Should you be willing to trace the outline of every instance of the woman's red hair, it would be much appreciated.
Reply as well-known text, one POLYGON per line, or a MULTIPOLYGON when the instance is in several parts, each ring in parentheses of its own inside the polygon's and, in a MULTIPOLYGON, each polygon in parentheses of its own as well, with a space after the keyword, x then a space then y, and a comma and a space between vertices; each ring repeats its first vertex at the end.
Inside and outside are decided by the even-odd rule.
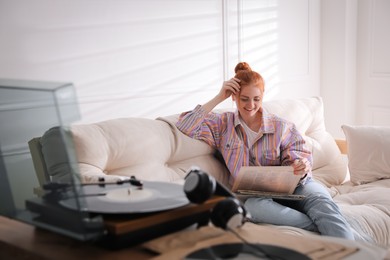
POLYGON ((261 75, 258 73, 252 70, 248 63, 244 62, 240 62, 236 65, 235 70, 235 74, 236 72, 235 78, 238 78, 240 81, 240 86, 253 85, 257 86, 264 94, 264 81, 261 75))

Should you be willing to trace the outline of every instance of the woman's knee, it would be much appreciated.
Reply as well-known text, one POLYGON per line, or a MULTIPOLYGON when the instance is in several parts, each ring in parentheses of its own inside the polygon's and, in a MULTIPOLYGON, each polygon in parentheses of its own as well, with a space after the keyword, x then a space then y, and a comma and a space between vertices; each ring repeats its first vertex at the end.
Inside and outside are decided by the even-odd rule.
POLYGON ((317 199, 333 200, 330 194, 326 188, 322 185, 312 180, 310 182, 304 185, 297 188, 295 192, 296 194, 303 195, 310 199, 314 199, 319 198, 317 199))

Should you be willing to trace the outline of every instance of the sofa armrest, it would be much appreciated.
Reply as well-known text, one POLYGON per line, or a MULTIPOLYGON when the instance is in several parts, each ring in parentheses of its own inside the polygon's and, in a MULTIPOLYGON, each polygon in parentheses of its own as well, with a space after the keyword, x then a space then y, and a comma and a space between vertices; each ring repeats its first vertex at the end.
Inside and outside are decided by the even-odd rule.
POLYGON ((341 153, 343 154, 347 154, 347 141, 343 139, 335 139, 336 143, 339 148, 341 153))
POLYGON ((40 137, 36 137, 36 138, 31 139, 28 143, 36 175, 39 183, 39 187, 34 187, 33 189, 33 193, 40 197, 44 194, 43 185, 49 182, 50 182, 50 177, 48 173, 48 171, 44 162, 44 158, 42 153, 41 151, 42 147, 40 143, 40 137))

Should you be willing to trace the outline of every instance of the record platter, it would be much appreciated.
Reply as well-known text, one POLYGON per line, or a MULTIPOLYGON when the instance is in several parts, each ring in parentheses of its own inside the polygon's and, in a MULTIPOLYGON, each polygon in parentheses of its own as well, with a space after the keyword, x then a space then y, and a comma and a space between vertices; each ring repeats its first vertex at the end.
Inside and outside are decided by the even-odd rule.
MULTIPOLYGON (((189 200, 185 196, 182 185, 164 182, 143 182, 143 187, 129 186, 125 187, 121 186, 107 185, 104 187, 97 185, 90 185, 83 187, 83 194, 86 206, 80 209, 92 213, 117 214, 148 213, 155 212, 177 208, 189 204, 189 200)), ((60 201, 60 205, 61 205, 70 209, 77 209, 77 202, 75 198, 68 198, 60 201)))
POLYGON ((53 226, 62 233, 72 236, 80 240, 95 240, 102 245, 116 249, 144 242, 151 239, 183 229, 195 224, 204 224, 208 222, 210 210, 215 204, 225 197, 219 196, 214 196, 204 203, 199 205, 190 203, 183 190, 183 186, 179 184, 163 182, 142 181, 142 185, 124 185, 122 180, 117 183, 107 183, 79 184, 79 189, 74 190, 75 185, 66 185, 52 183, 45 187, 47 193, 41 198, 30 199, 26 201, 26 208, 37 216, 33 220, 33 225, 44 227, 53 226), (88 223, 82 223, 84 227, 78 230, 81 215, 87 215, 81 219, 86 219, 88 223))

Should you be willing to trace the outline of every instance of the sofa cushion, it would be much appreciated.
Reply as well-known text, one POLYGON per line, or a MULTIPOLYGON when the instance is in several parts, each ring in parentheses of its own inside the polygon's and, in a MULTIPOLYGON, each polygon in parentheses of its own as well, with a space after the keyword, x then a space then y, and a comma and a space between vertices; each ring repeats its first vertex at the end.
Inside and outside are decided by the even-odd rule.
POLYGON ((115 119, 97 123, 85 125, 76 125, 72 127, 72 131, 79 163, 81 169, 88 170, 88 172, 83 171, 84 176, 99 173, 110 175, 134 176, 139 177, 143 172, 142 179, 149 180, 168 180, 172 181, 179 177, 172 173, 166 174, 170 169, 165 166, 172 151, 172 146, 173 138, 169 128, 163 126, 161 122, 140 118, 126 118, 121 119, 115 119))
POLYGON ((358 185, 375 181, 382 179, 386 179, 390 178, 390 127, 368 126, 359 126, 343 125, 342 128, 346 136, 348 152, 348 165, 351 177, 351 182, 358 185))
POLYGON ((275 100, 264 102, 263 106, 268 111, 294 123, 297 129, 303 136, 309 149, 312 151, 313 159, 313 177, 327 186, 337 185, 343 183, 347 176, 346 162, 341 159, 342 156, 338 147, 334 139, 325 127, 323 102, 321 97, 311 97, 307 98, 275 100))
POLYGON ((85 181, 92 181, 97 175, 136 177, 143 180, 182 182, 186 173, 192 166, 198 166, 208 172, 218 174, 223 172, 224 168, 213 156, 214 151, 207 145, 200 141, 193 140, 183 134, 167 121, 142 118, 120 118, 87 125, 76 125, 72 127, 72 132, 79 162, 80 171, 85 181))
POLYGON ((184 171, 188 171, 191 167, 195 166, 210 174, 217 180, 225 185, 229 186, 229 172, 223 161, 219 158, 214 149, 202 141, 197 140, 189 137, 178 130, 175 124, 179 118, 179 114, 157 118, 157 120, 162 121, 168 124, 175 138, 175 150, 172 156, 172 167, 176 167, 184 171))
POLYGON ((340 155, 326 165, 315 170, 313 170, 313 178, 318 181, 320 182, 329 188, 335 185, 340 185, 348 181, 349 181, 349 175, 346 156, 344 155, 340 155))
POLYGON ((313 162, 313 170, 317 169, 326 165, 337 157, 340 153, 340 152, 333 138, 326 130, 324 120, 323 103, 321 97, 314 97, 310 98, 292 99, 279 100, 264 102, 264 109, 294 123, 298 131, 303 135, 308 146, 311 150, 315 159, 313 162))
POLYGON ((351 225, 355 231, 359 233, 365 241, 373 242, 378 245, 385 247, 390 248, 390 198, 389 194, 390 188, 390 179, 386 179, 359 185, 355 185, 350 182, 343 185, 332 187, 335 193, 334 200, 340 208, 344 216, 351 225))

